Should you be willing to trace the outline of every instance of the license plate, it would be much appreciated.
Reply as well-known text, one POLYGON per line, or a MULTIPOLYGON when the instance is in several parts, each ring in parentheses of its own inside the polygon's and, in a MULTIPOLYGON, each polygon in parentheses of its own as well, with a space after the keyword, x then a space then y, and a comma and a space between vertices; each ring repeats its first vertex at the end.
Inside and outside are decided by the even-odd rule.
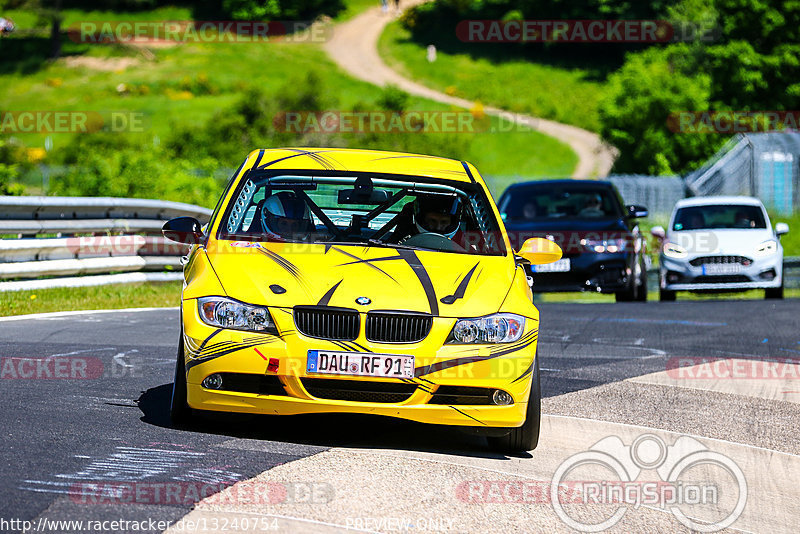
POLYGON ((566 272, 570 271, 570 258, 564 258, 552 263, 537 265, 533 265, 533 271, 541 273, 546 272, 566 272))
POLYGON ((408 355, 396 355, 315 350, 309 350, 307 356, 307 372, 311 373, 362 376, 394 378, 414 378, 414 356, 408 355))
POLYGON ((702 269, 703 275, 720 275, 737 274, 741 272, 742 268, 741 264, 735 263, 729 264, 704 264, 702 269))

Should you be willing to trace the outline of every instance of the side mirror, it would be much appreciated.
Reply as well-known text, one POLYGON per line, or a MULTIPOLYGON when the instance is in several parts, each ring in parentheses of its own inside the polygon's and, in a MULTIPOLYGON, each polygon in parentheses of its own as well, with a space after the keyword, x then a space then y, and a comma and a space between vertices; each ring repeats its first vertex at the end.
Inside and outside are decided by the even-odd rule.
POLYGON ((166 238, 176 242, 192 245, 200 243, 204 236, 201 226, 198 220, 192 217, 177 217, 166 222, 162 228, 162 235, 166 238))
POLYGON ((628 218, 643 218, 648 217, 649 213, 647 208, 639 205, 626 205, 627 214, 628 218))
POLYGON ((535 237, 526 240, 517 253, 521 257, 534 265, 538 265, 556 262, 562 257, 562 249, 554 242, 543 238, 535 237))
POLYGON ((661 226, 655 226, 651 228, 650 233, 655 237, 659 239, 665 239, 666 235, 665 229, 661 226))
POLYGON ((789 224, 780 222, 775 224, 775 233, 778 237, 779 236, 786 234, 789 232, 789 224))

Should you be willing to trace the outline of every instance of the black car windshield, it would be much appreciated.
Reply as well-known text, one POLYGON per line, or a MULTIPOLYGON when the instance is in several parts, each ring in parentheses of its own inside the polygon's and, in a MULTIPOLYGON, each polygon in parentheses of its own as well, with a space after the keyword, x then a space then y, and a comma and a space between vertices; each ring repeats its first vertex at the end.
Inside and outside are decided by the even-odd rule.
POLYGON ((702 206, 690 206, 678 209, 676 213, 672 228, 675 231, 686 231, 702 229, 766 229, 766 222, 762 210, 759 206, 749 205, 704 205, 702 206))
POLYGON ((497 221, 484 193, 476 184, 438 181, 414 176, 327 173, 323 176, 297 173, 287 174, 252 172, 241 180, 221 220, 217 235, 218 239, 257 241, 352 244, 463 253, 501 255, 506 253, 497 221))
POLYGON ((504 221, 514 223, 552 219, 591 219, 618 218, 622 216, 619 202, 611 189, 580 185, 571 185, 547 186, 543 185, 508 191, 499 208, 504 221))

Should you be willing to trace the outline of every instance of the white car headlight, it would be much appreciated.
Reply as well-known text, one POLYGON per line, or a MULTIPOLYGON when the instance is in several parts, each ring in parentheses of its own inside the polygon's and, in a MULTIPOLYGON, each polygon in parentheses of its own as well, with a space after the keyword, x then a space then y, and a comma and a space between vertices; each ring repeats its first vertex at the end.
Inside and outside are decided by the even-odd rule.
POLYGON ((514 314, 506 313, 499 313, 488 316, 478 318, 460 319, 456 322, 447 343, 470 344, 501 343, 515 342, 523 335, 525 324, 525 318, 514 314))
POLYGON ((198 310, 201 320, 208 325, 223 328, 259 332, 276 332, 276 328, 266 307, 262 307, 246 304, 224 297, 213 296, 198 298, 198 310))
POLYGON ((687 250, 683 247, 675 243, 665 242, 662 249, 665 256, 672 258, 679 259, 686 258, 688 254, 687 250))
POLYGON ((771 255, 776 253, 778 244, 776 240, 768 240, 756 246, 755 253, 755 257, 762 257, 771 255))
POLYGON ((623 238, 611 239, 584 239, 579 240, 581 245, 596 253, 603 253, 607 252, 612 253, 621 252, 625 250, 627 246, 627 240, 623 238))

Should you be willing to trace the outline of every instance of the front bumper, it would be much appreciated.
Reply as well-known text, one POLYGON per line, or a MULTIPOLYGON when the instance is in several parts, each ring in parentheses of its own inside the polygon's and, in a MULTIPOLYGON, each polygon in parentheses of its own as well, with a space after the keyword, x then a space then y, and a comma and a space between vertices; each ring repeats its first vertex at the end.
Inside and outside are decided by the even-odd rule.
POLYGON ((569 255, 563 257, 570 260, 570 270, 566 272, 536 272, 532 274, 528 267, 528 274, 534 277, 533 292, 560 292, 587 291, 603 293, 612 293, 629 288, 632 273, 630 253, 585 253, 569 255))
POLYGON ((352 342, 335 342, 307 337, 296 330, 290 309, 269 308, 280 334, 274 335, 212 328, 199 319, 195 300, 186 300, 183 307, 184 348, 187 373, 187 402, 191 408, 214 411, 287 415, 321 413, 356 413, 382 415, 426 423, 475 427, 517 427, 524 424, 536 348, 538 320, 527 318, 525 332, 517 343, 492 345, 445 345, 444 342, 456 319, 436 317, 430 334, 421 342, 405 344, 377 343, 366 340, 363 332, 352 342), (406 380, 336 375, 310 374, 306 372, 307 351, 312 349, 334 351, 373 352, 383 354, 410 354, 415 356, 415 378, 406 380), (402 401, 368 402, 323 398, 312 393, 309 379, 339 381, 357 385, 402 386, 411 392, 402 401), (208 389, 201 385, 205 377, 215 373, 257 380, 270 380, 270 391, 240 391, 224 389, 208 389), (515 402, 511 405, 469 404, 471 397, 442 397, 442 391, 453 392, 454 388, 480 388, 488 393, 497 388, 509 393, 515 402))
POLYGON ((668 258, 662 254, 660 258, 659 281, 661 289, 672 291, 740 290, 776 288, 782 286, 782 254, 775 254, 769 257, 752 259, 750 265, 740 265, 738 273, 716 275, 704 273, 703 265, 694 266, 690 263, 695 257, 689 257, 682 259, 668 258))

